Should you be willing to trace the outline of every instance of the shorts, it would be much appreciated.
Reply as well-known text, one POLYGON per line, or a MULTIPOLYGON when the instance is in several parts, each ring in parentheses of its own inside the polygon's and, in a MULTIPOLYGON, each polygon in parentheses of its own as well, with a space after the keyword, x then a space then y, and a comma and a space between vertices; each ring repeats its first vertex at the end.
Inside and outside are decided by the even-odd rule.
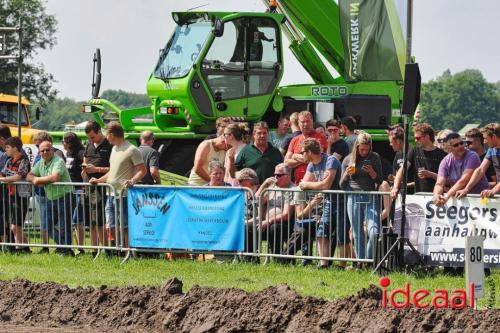
POLYGON ((120 209, 120 200, 116 200, 115 196, 109 196, 107 199, 105 212, 106 216, 106 223, 107 227, 111 228, 115 228, 118 220, 117 216, 121 216, 121 222, 124 229, 128 227, 128 214, 127 197, 122 197, 121 199, 123 203, 122 205, 123 211, 121 215, 119 211, 120 209))
POLYGON ((107 189, 104 187, 85 187, 85 194, 83 197, 85 201, 83 211, 88 210, 88 215, 84 214, 84 218, 90 221, 89 225, 93 227, 96 226, 100 227, 104 226, 106 219, 105 213, 108 196, 106 192, 107 189))
POLYGON ((3 218, 6 225, 9 223, 18 226, 22 227, 28 210, 28 206, 29 202, 27 197, 13 196, 6 196, 7 201, 4 205, 3 218))
POLYGON ((83 190, 79 189, 74 192, 75 201, 75 205, 72 216, 72 225, 80 225, 85 223, 85 221, 90 221, 90 213, 91 207, 90 203, 88 199, 89 197, 85 195, 83 190))

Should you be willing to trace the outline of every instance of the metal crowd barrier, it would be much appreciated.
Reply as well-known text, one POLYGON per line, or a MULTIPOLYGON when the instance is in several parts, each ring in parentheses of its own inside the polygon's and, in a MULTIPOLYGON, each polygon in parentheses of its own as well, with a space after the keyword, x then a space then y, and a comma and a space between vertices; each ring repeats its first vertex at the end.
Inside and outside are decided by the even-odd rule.
POLYGON ((269 258, 275 258, 276 262, 289 263, 297 259, 303 259, 302 264, 306 265, 315 260, 366 263, 373 263, 378 234, 382 232, 383 224, 381 220, 381 216, 384 205, 383 201, 384 197, 388 198, 389 194, 384 192, 338 191, 302 191, 298 189, 288 189, 273 187, 262 192, 259 204, 259 228, 258 251, 260 255, 269 258))
MULTIPOLYGON (((0 197, 2 198, 0 206, 0 246, 5 250, 16 252, 30 252, 34 248, 41 248, 40 252, 48 253, 50 248, 55 248, 58 253, 71 255, 90 250, 97 256, 103 250, 121 250, 121 242, 113 242, 108 239, 117 239, 118 234, 112 235, 106 228, 106 200, 115 189, 108 184, 91 185, 87 183, 68 183, 60 182, 39 187, 27 182, 16 182, 14 183, 0 183, 0 197)), ((117 215, 117 209, 111 213, 117 215)))

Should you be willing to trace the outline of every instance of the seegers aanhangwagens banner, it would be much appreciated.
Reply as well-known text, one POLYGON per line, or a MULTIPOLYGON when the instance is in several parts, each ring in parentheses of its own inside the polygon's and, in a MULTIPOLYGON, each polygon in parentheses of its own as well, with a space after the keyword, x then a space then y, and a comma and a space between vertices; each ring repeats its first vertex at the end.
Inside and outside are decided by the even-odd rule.
POLYGON ((128 190, 128 208, 129 238, 130 246, 140 248, 175 249, 185 249, 215 251, 242 251, 244 247, 244 226, 245 194, 243 190, 188 188, 171 188, 135 187, 128 190))
MULTIPOLYGON (((456 267, 461 267, 465 265, 465 241, 467 236, 479 235, 484 237, 484 253, 483 258, 485 267, 500 267, 500 199, 494 197, 484 201, 479 197, 468 197, 460 200, 450 199, 443 207, 435 207, 432 195, 408 195, 406 201, 406 212, 407 222, 405 226, 405 234, 413 245, 423 256, 426 263, 430 265, 438 265, 456 267)), ((399 201, 396 206, 395 217, 395 232, 400 234, 401 208, 399 201)))

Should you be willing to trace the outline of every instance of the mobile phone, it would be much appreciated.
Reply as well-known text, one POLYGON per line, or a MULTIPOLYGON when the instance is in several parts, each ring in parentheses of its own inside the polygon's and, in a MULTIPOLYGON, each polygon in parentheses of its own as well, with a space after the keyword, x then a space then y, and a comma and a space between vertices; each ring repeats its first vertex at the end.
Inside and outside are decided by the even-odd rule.
POLYGON ((363 163, 365 165, 371 165, 371 160, 364 160, 363 163))

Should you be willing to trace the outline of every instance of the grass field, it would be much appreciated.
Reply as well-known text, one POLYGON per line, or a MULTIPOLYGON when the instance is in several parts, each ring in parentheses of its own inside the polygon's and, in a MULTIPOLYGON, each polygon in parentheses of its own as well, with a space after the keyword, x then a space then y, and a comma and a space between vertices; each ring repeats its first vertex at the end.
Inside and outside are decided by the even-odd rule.
MULTIPOLYGON (((354 294, 359 290, 372 284, 378 285, 379 276, 372 275, 370 271, 354 271, 320 270, 314 267, 284 266, 273 264, 264 265, 217 263, 212 261, 202 262, 183 260, 172 262, 156 259, 133 259, 121 265, 121 258, 99 258, 94 262, 89 255, 73 258, 54 255, 22 255, 0 254, 0 280, 7 280, 19 278, 37 282, 52 281, 73 287, 80 286, 139 286, 144 285, 159 286, 171 277, 176 277, 183 281, 185 292, 195 285, 207 287, 228 288, 234 287, 250 291, 258 291, 270 286, 286 283, 301 295, 319 297, 330 300, 354 294)), ((404 286, 406 281, 410 281, 412 290, 420 288, 431 290, 439 288, 450 290, 465 287, 465 281, 463 277, 449 276, 439 273, 417 276, 412 274, 394 273, 389 275, 392 281, 390 289, 404 286)), ((497 294, 500 286, 500 270, 493 270, 491 278, 495 282, 497 294)), ((487 303, 486 298, 479 301, 479 307, 485 307, 487 303)), ((486 283, 486 296, 491 295, 490 288, 486 283)), ((500 308, 500 300, 496 296, 495 307, 500 308)))

